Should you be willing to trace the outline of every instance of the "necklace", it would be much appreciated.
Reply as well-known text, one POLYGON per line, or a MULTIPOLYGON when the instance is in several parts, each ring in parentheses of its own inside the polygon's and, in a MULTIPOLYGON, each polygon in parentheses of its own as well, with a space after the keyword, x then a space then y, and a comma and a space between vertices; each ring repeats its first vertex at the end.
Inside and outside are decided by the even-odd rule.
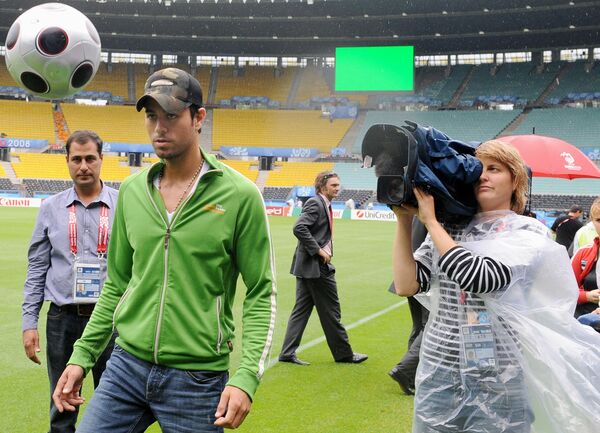
MULTIPOLYGON (((203 165, 203 161, 202 160, 190 181, 186 187, 183 191, 178 200, 176 205, 170 213, 174 213, 179 207, 186 196, 190 188, 197 178, 200 172, 203 165)), ((161 192, 161 183, 164 172, 164 167, 159 173, 158 178, 158 188, 161 192)))

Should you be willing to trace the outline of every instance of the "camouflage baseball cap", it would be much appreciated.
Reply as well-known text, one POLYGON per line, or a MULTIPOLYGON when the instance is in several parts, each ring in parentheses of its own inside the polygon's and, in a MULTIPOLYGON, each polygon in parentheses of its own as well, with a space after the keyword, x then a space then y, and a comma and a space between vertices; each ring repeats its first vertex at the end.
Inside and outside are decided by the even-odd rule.
POLYGON ((168 113, 175 114, 192 105, 196 105, 202 108, 202 92, 200 84, 193 76, 182 70, 175 68, 167 68, 155 72, 147 79, 144 89, 144 95, 136 102, 136 108, 138 112, 145 107, 149 97, 153 99, 168 113))

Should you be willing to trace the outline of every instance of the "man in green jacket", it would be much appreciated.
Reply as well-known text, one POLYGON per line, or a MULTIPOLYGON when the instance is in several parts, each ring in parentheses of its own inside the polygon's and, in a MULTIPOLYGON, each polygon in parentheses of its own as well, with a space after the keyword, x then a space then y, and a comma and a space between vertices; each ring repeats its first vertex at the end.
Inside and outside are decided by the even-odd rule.
POLYGON ((119 335, 104 377, 90 402, 78 429, 78 433, 141 432, 156 420, 164 433, 217 432, 240 425, 249 411, 252 399, 264 370, 271 344, 275 320, 276 296, 273 258, 268 223, 261 195, 253 183, 199 148, 199 134, 206 112, 202 105, 202 91, 197 80, 183 70, 168 68, 153 73, 147 80, 144 94, 137 102, 137 110, 145 109, 145 125, 155 151, 162 161, 126 179, 121 186, 109 247, 108 276, 98 303, 81 339, 76 342, 67 368, 58 382, 53 398, 59 410, 72 410, 84 402, 79 392, 84 376, 101 353, 115 327, 119 335), (233 376, 228 378, 229 354, 233 349, 234 325, 232 310, 237 280, 240 273, 247 288, 243 310, 242 356, 239 367, 233 376))

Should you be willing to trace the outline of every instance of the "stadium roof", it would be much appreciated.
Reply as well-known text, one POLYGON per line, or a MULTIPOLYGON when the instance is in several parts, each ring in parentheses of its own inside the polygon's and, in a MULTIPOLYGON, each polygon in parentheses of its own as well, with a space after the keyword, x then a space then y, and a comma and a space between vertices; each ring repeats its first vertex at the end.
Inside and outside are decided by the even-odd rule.
MULTIPOLYGON (((333 56, 335 46, 378 45, 414 45, 416 55, 578 48, 600 46, 600 1, 540 0, 256 0, 66 0, 62 1, 84 12, 92 21, 100 33, 104 50, 112 51, 196 55, 333 56)), ((21 0, 0 0, 0 38, 4 41, 8 28, 21 12, 44 1, 21 0)))

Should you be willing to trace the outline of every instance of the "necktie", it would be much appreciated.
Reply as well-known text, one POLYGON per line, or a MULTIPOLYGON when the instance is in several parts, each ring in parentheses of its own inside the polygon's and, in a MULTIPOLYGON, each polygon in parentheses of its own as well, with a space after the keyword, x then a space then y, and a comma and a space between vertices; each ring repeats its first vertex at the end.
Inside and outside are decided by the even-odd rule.
POLYGON ((331 205, 329 205, 329 219, 330 229, 332 237, 333 239, 333 214, 331 205))
POLYGON ((330 243, 331 249, 331 253, 333 256, 333 213, 331 205, 329 205, 329 214, 330 218, 329 219, 331 235, 330 243))

